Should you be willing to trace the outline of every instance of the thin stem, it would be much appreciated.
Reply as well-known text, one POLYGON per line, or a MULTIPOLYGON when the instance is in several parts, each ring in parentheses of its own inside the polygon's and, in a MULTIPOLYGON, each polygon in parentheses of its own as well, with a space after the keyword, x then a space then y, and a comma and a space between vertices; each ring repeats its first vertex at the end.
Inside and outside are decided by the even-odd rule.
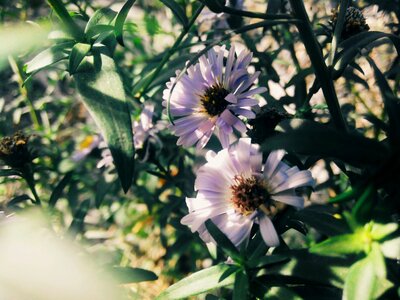
POLYGON ((35 201, 34 203, 37 205, 41 205, 41 201, 40 198, 37 193, 35 186, 35 182, 33 174, 31 169, 30 166, 26 166, 22 171, 22 176, 25 180, 29 187, 34 197, 35 201))
POLYGON ((335 26, 333 37, 332 39, 331 50, 329 54, 328 61, 328 66, 332 66, 333 64, 334 58, 336 54, 338 42, 340 40, 343 28, 343 26, 345 22, 345 18, 346 12, 350 2, 350 0, 341 0, 340 2, 339 13, 336 21, 335 26))
POLYGON ((303 1, 297 0, 290 0, 290 1, 295 17, 303 21, 302 23, 297 25, 298 31, 308 53, 317 78, 321 86, 329 110, 334 124, 339 130, 347 131, 347 125, 341 111, 339 103, 332 79, 332 75, 325 63, 320 46, 316 38, 303 3, 303 1))
POLYGON ((83 32, 81 28, 74 22, 72 18, 69 14, 61 0, 47 0, 49 4, 56 13, 59 18, 60 18, 63 24, 72 36, 77 40, 82 40, 83 36, 83 32))
POLYGON ((138 98, 140 99, 142 95, 146 93, 149 87, 153 81, 158 75, 171 56, 174 54, 176 49, 182 41, 193 25, 198 16, 199 16, 205 5, 203 3, 195 12, 189 22, 186 28, 183 29, 183 30, 173 45, 167 52, 163 57, 162 61, 159 64, 156 69, 148 79, 141 89, 140 95, 138 98))

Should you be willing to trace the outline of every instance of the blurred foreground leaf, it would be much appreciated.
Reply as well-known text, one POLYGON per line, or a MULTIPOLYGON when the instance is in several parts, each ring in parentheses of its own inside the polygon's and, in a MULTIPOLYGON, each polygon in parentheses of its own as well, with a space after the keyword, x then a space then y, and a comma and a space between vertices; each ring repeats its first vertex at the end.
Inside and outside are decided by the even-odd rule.
POLYGON ((0 50, 0 70, 6 66, 8 62, 8 56, 18 54, 37 46, 42 46, 45 41, 46 41, 48 32, 46 28, 35 25, 22 24, 18 25, 14 24, 12 27, 4 26, 0 26, 0 41, 3 41, 0 50))
POLYGON ((93 63, 86 61, 81 64, 81 69, 86 71, 78 71, 74 76, 78 90, 83 97, 83 101, 100 129, 104 138, 107 143, 113 158, 123 190, 127 192, 131 184, 133 175, 134 165, 134 153, 132 128, 129 110, 122 82, 120 77, 116 71, 113 59, 105 55, 95 55, 93 63))

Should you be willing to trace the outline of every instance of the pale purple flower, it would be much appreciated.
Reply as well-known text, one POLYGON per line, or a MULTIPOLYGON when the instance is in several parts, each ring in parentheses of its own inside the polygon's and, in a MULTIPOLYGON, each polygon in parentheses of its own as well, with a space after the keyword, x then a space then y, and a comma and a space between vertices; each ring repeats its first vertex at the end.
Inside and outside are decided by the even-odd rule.
POLYGON ((243 242, 248 240, 252 226, 255 222, 259 224, 262 237, 266 244, 271 247, 279 245, 279 238, 271 220, 276 213, 280 206, 289 205, 299 208, 304 207, 304 198, 295 190, 301 187, 314 186, 314 181, 309 170, 299 170, 297 166, 291 167, 281 161, 285 153, 283 150, 273 151, 263 165, 262 160, 262 155, 259 151, 259 146, 251 143, 249 138, 241 138, 237 143, 220 151, 216 154, 210 150, 207 154, 207 163, 199 169, 195 183, 196 198, 187 198, 186 202, 189 209, 189 214, 182 218, 181 223, 190 227, 193 233, 197 231, 202 239, 206 242, 214 242, 206 228, 205 223, 210 218, 237 248, 243 242))
POLYGON ((188 147, 197 143, 197 148, 201 148, 206 145, 214 131, 217 130, 219 140, 224 148, 229 146, 230 142, 229 137, 235 129, 242 133, 246 131, 246 126, 240 116, 248 119, 255 118, 255 113, 250 109, 258 104, 257 100, 252 97, 267 90, 263 87, 251 88, 259 76, 259 72, 250 75, 247 69, 252 59, 252 53, 244 49, 237 56, 232 45, 226 59, 226 64, 224 64, 225 49, 223 46, 218 50, 211 49, 206 55, 201 56, 198 63, 189 67, 187 71, 176 84, 170 97, 172 87, 177 78, 171 78, 163 95, 163 104, 166 108, 169 97, 170 99, 170 112, 175 121, 171 128, 175 135, 179 136, 177 144, 188 147))

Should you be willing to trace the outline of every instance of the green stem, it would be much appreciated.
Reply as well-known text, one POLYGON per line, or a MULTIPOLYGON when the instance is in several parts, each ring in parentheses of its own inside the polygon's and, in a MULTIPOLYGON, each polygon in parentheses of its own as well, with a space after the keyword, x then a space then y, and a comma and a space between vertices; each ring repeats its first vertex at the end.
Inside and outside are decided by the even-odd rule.
POLYGON ((332 75, 325 63, 320 46, 316 38, 306 11, 304 5, 303 1, 297 0, 290 0, 291 6, 293 10, 295 17, 303 21, 297 27, 301 38, 309 55, 313 67, 317 78, 321 86, 329 110, 334 124, 339 130, 347 131, 347 125, 341 111, 339 103, 332 79, 332 75))
POLYGON ((74 22, 72 18, 69 14, 61 0, 47 0, 49 4, 56 13, 57 15, 61 20, 63 24, 71 35, 78 41, 82 40, 83 36, 83 32, 79 26, 74 22))
POLYGON ((350 2, 350 0, 341 0, 340 3, 339 13, 336 22, 334 30, 334 32, 332 40, 331 49, 328 59, 328 65, 331 66, 333 65, 334 58, 336 54, 338 42, 340 40, 343 28, 343 26, 345 22, 345 18, 346 12, 350 2))
POLYGON ((173 45, 166 53, 163 57, 162 61, 159 64, 156 69, 148 79, 144 85, 143 86, 140 93, 139 100, 141 96, 147 92, 147 90, 153 81, 158 75, 171 56, 174 54, 176 49, 182 41, 193 25, 195 21, 200 14, 204 7, 203 3, 195 12, 189 22, 186 28, 183 29, 183 30, 173 45))
POLYGON ((37 205, 41 205, 41 201, 40 198, 37 193, 35 186, 35 182, 33 174, 31 168, 28 166, 22 170, 22 176, 25 180, 29 187, 34 197, 35 201, 34 203, 37 205))

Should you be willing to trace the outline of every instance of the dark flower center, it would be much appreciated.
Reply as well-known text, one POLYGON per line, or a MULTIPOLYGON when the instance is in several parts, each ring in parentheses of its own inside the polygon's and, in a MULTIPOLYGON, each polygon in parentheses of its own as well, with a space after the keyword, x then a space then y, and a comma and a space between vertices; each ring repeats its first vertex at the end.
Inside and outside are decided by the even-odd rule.
POLYGON ((231 200, 235 208, 235 210, 244 215, 248 215, 250 214, 262 206, 262 210, 266 213, 266 211, 271 212, 267 214, 269 215, 273 213, 271 208, 273 204, 269 193, 267 189, 264 181, 254 176, 245 179, 242 175, 236 175, 234 178, 234 182, 230 188, 232 192, 232 196, 231 200))
POLYGON ((221 84, 217 83, 217 84, 207 88, 204 93, 201 97, 201 101, 204 108, 208 115, 212 117, 219 115, 225 110, 229 103, 229 102, 225 100, 225 98, 229 93, 221 84))

